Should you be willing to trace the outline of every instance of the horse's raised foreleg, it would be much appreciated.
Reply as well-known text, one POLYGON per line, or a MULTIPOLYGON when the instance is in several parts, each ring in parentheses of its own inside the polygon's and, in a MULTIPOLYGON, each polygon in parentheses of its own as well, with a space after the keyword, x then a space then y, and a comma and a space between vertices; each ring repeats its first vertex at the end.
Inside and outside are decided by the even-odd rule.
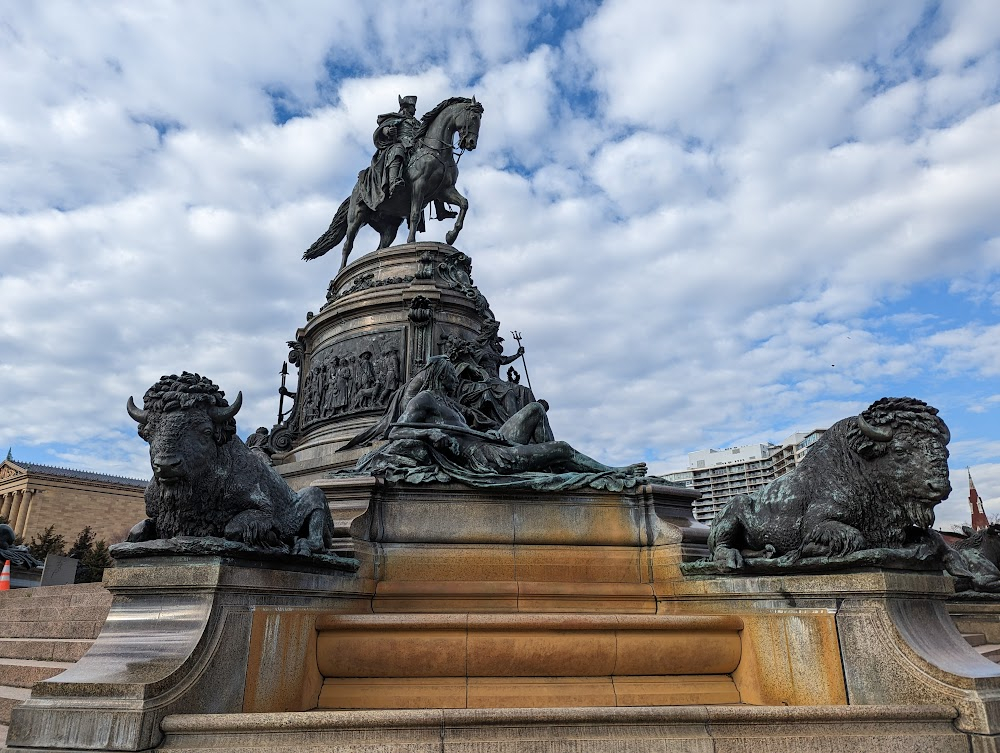
POLYGON ((459 212, 452 229, 446 235, 446 243, 452 245, 457 238, 464 224, 464 220, 468 209, 468 200, 456 189, 453 184, 441 190, 438 195, 439 198, 451 204, 459 206, 459 212))

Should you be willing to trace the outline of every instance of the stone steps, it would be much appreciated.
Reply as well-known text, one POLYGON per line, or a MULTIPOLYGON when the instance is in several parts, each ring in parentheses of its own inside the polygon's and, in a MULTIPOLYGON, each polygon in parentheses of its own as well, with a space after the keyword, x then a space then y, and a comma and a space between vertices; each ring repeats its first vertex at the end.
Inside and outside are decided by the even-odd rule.
POLYGON ((965 640, 983 656, 988 659, 996 663, 1000 663, 1000 644, 987 643, 987 639, 984 633, 962 633, 965 640))
POLYGON ((163 753, 318 753, 467 753, 471 751, 543 751, 547 753, 593 753, 683 750, 724 750, 730 753, 757 753, 768 750, 835 750, 839 753, 872 753, 877 750, 898 753, 969 753, 969 739, 952 725, 956 710, 945 706, 766 707, 737 705, 715 706, 530 709, 341 711, 247 714, 182 715, 167 717, 161 725, 166 737, 157 750, 163 753))
POLYGON ((99 584, 79 584, 75 585, 18 589, 0 593, 0 746, 5 743, 12 708, 29 697, 32 685, 60 674, 85 654, 99 633, 108 613, 112 596, 99 584))
POLYGON ((962 633, 964 639, 973 647, 977 647, 986 643, 986 636, 982 633, 962 633))
POLYGON ((328 614, 317 618, 316 664, 324 680, 317 706, 322 709, 407 709, 603 706, 609 707, 739 703, 740 694, 731 676, 740 662, 742 619, 733 616, 556 614, 328 614))
POLYGON ((984 644, 975 647, 980 654, 993 662, 1000 663, 1000 644, 984 644))
POLYGON ((11 712, 12 708, 28 698, 30 695, 30 689, 26 688, 7 686, 0 686, 0 724, 9 725, 11 717, 11 712))
POLYGON ((0 659, 0 686, 9 686, 29 689, 37 682, 49 679, 62 672, 73 665, 73 662, 62 662, 16 659, 0 659))
POLYGON ((93 641, 89 639, 49 638, 21 637, 23 638, 0 638, 0 658, 7 659, 19 659, 39 661, 74 662, 80 659, 89 648, 93 641))
POLYGON ((0 635, 12 638, 43 638, 89 640, 95 639, 100 632, 104 620, 94 620, 36 621, 0 621, 0 635))
POLYGON ((50 586, 20 589, 15 589, 5 592, 0 592, 0 603, 5 603, 11 600, 23 599, 56 598, 74 598, 78 599, 90 596, 110 600, 110 595, 100 583, 83 583, 59 586, 50 586))

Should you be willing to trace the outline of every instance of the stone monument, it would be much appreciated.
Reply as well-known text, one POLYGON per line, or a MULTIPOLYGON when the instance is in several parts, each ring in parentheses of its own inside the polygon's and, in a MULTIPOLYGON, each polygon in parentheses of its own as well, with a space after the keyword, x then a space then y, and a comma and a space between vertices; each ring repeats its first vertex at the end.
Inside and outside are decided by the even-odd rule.
POLYGON ((286 391, 294 403, 270 432, 265 446, 277 470, 297 489, 335 470, 353 467, 371 441, 380 441, 402 407, 405 388, 436 354, 452 355, 462 374, 463 404, 468 406, 472 425, 483 430, 500 425, 512 413, 535 399, 528 387, 499 377, 498 367, 511 361, 503 355, 498 323, 484 294, 474 285, 471 257, 446 244, 427 242, 383 248, 350 264, 331 281, 324 305, 295 334, 288 360, 299 369, 295 389, 286 391))
POLYGON ((413 242, 427 201, 421 156, 456 133, 472 149, 482 108, 473 99, 451 98, 417 122, 412 98, 400 98, 400 111, 380 118, 374 158, 313 256, 346 238, 342 269, 330 284, 325 305, 295 334, 290 360, 299 370, 296 388, 280 390, 293 403, 271 431, 255 432, 248 448, 233 435, 240 397, 230 404, 215 384, 193 373, 165 377, 128 409, 149 444, 154 478, 147 492, 147 516, 113 552, 120 562, 104 576, 115 602, 93 649, 67 672, 35 686, 29 699, 12 712, 8 751, 352 751, 548 751, 555 753, 662 750, 960 752, 1000 751, 1000 667, 977 654, 958 632, 945 607, 955 590, 943 567, 974 579, 972 568, 930 532, 934 505, 947 495, 947 428, 933 408, 910 398, 884 399, 830 429, 794 473, 756 495, 731 500, 711 534, 691 517, 694 492, 646 475, 644 463, 612 468, 551 435, 545 402, 500 369, 525 353, 505 354, 496 318, 471 277, 471 259, 449 244, 413 242), (346 266, 356 229, 365 220, 381 231, 380 248, 346 266), (403 216, 411 223, 407 244, 390 246, 403 216))

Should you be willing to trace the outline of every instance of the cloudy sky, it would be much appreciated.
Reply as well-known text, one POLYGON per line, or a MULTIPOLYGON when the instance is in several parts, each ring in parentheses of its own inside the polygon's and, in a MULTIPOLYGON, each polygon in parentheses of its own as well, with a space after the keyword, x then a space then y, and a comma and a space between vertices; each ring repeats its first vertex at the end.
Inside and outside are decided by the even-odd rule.
MULTIPOLYGON (((970 466, 990 515, 1000 514, 1000 9, 996 2, 648 2, 258 2, 7 2, 0 3, 0 441, 17 459, 146 477, 149 460, 123 405, 166 372, 197 371, 246 398, 240 433, 274 422, 285 342, 322 302, 339 253, 305 264, 300 254, 321 233, 370 156, 375 116, 395 108, 397 93, 419 96, 418 115, 449 95, 474 95, 486 106, 478 149, 462 158, 459 185, 472 207, 457 246, 474 258, 474 276, 504 327, 523 331, 534 391, 550 400, 556 434, 612 463, 645 459, 656 473, 685 468, 690 450, 781 440, 793 431, 824 427, 885 395, 919 397, 938 407, 952 430, 953 497, 937 509, 943 526, 967 520, 965 466, 970 466)), ((442 240, 448 225, 435 223, 423 239, 442 240)), ((356 248, 375 248, 377 236, 365 229, 356 248)))

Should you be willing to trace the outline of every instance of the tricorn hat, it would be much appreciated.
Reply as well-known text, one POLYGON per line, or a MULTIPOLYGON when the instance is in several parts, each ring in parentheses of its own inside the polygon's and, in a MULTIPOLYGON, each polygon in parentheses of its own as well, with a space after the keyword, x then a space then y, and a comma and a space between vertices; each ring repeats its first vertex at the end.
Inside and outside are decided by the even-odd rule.
POLYGON ((417 96, 409 95, 411 96, 402 96, 398 95, 399 105, 401 108, 405 105, 409 105, 415 108, 417 101, 417 96))

